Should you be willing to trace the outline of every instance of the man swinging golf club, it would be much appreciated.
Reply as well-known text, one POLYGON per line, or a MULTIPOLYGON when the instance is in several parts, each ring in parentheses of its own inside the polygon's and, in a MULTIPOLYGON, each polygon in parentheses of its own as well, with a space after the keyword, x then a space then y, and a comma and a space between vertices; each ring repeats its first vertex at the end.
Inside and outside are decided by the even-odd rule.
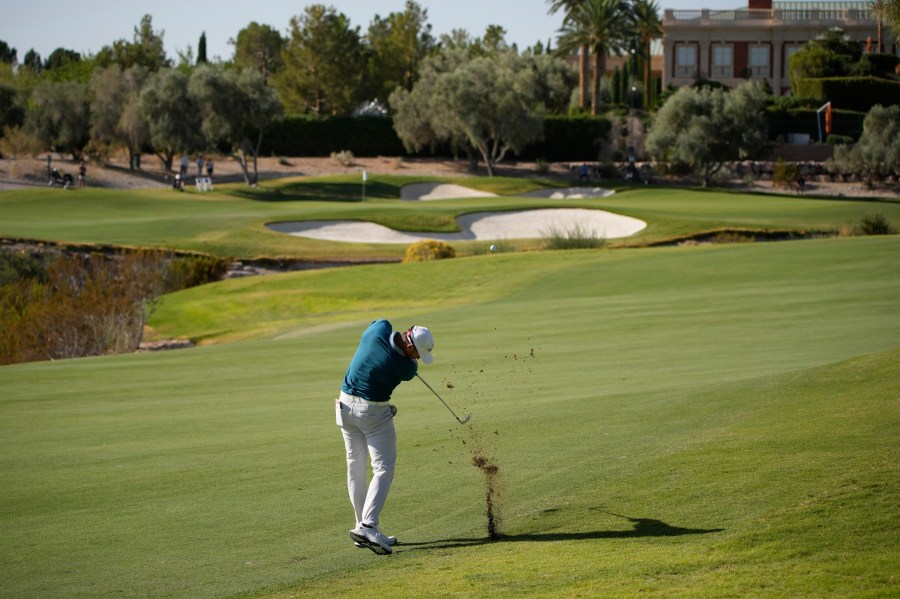
POLYGON ((412 380, 417 373, 418 366, 417 359, 429 365, 433 360, 434 338, 426 327, 414 326, 403 332, 393 331, 391 323, 382 319, 375 321, 363 332, 360 343, 344 377, 339 398, 336 402, 336 420, 345 441, 347 465, 347 480, 350 499, 355 512, 356 526, 348 534, 358 546, 367 547, 377 554, 390 554, 397 538, 384 535, 379 528, 379 518, 386 501, 393 478, 396 458, 396 435, 393 420, 396 408, 389 403, 393 390, 403 381, 412 380), (373 476, 370 484, 366 486, 367 456, 371 461, 373 476))

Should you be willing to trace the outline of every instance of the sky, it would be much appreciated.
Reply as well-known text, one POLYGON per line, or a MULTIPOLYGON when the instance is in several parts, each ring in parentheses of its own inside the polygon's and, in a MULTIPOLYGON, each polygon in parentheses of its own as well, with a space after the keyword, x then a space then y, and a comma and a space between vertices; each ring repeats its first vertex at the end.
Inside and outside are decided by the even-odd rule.
MULTIPOLYGON (((323 0, 316 2, 277 0, 236 1, 232 0, 154 0, 150 2, 136 2, 129 0, 37 0, 4 0, 0 13, 0 39, 16 50, 20 62, 29 49, 34 49, 44 60, 59 47, 85 54, 92 54, 120 39, 131 41, 143 15, 151 14, 154 32, 163 32, 164 49, 174 61, 190 47, 196 59, 198 41, 202 33, 206 33, 208 58, 228 60, 233 56, 233 46, 227 43, 252 21, 273 27, 286 37, 291 17, 301 15, 305 6, 316 3, 333 6, 348 17, 353 27, 358 26, 363 35, 376 14, 385 17, 390 13, 404 11, 405 0, 323 0)), ((425 9, 435 38, 456 29, 465 29, 473 36, 481 36, 489 24, 500 24, 507 32, 507 41, 522 50, 537 43, 555 42, 556 34, 562 23, 562 14, 547 15, 547 0, 418 0, 418 4, 425 9)), ((662 8, 685 9, 728 9, 747 5, 746 0, 656 0, 662 8)))

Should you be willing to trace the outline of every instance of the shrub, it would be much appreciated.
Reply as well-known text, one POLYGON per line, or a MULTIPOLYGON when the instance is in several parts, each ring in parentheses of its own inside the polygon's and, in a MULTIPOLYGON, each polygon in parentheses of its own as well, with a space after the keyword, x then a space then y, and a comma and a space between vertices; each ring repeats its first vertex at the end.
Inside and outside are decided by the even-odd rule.
POLYGON ((36 278, 24 278, 3 287, 0 296, 0 363, 6 363, 91 356, 134 351, 141 341, 144 323, 152 310, 155 299, 163 290, 164 256, 157 252, 135 252, 112 259, 97 255, 59 256, 48 265, 46 284, 36 278))
POLYGON ((403 261, 404 263, 415 262, 419 262, 449 258, 454 258, 456 255, 455 249, 451 246, 443 242, 432 240, 426 240, 411 244, 407 247, 403 261))
POLYGON ((46 282, 47 276, 47 266, 45 261, 42 257, 26 251, 16 251, 3 248, 0 252, 0 287, 24 280, 37 280, 41 282, 46 282))
POLYGON ((136 350, 142 338, 144 325, 161 293, 218 280, 227 271, 228 259, 207 256, 191 256, 174 258, 166 252, 144 251, 124 253, 111 257, 97 253, 71 255, 2 251, 0 255, 0 364, 130 352, 136 350))
POLYGON ((847 145, 853 143, 853 138, 849 136, 833 134, 829 134, 826 139, 826 143, 830 145, 847 145))
POLYGON ((865 215, 861 220, 859 228, 862 234, 867 235, 892 235, 896 233, 896 230, 887 219, 883 213, 876 212, 865 215))
POLYGON ((230 263, 228 259, 212 256, 198 256, 179 257, 172 259, 166 272, 166 292, 173 291, 197 286, 221 280, 228 270, 230 263))
POLYGON ((333 160, 346 167, 353 166, 354 164, 354 156, 352 152, 347 150, 343 150, 339 152, 332 152, 330 156, 332 160, 333 160))
POLYGON ((566 230, 561 230, 551 227, 542 233, 542 237, 544 238, 547 249, 561 250, 572 249, 595 249, 603 247, 606 241, 605 238, 577 223, 572 229, 566 230))
POLYGON ((776 187, 790 187, 799 179, 799 167, 795 164, 790 164, 781 159, 780 158, 773 172, 773 185, 776 187))
POLYGON ((835 105, 845 109, 861 111, 867 111, 877 104, 888 106, 900 103, 900 82, 872 77, 829 77, 831 78, 803 79, 798 82, 798 94, 803 96, 819 98, 823 101, 830 100, 835 105))

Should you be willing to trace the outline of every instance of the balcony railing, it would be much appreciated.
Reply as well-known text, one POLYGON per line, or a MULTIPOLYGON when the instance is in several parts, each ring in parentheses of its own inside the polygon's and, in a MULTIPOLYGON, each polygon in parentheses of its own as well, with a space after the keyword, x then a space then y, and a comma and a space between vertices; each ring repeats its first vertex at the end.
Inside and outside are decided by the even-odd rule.
POLYGON ((809 21, 843 23, 852 22, 859 22, 876 23, 874 12, 869 8, 835 9, 804 9, 781 9, 711 10, 707 9, 697 10, 680 10, 666 9, 664 15, 664 24, 699 22, 773 21, 786 22, 809 21))

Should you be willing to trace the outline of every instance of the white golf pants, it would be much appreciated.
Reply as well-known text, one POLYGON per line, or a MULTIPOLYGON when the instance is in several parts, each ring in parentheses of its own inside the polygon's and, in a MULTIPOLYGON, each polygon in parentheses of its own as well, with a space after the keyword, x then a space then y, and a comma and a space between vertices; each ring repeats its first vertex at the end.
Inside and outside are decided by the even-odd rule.
POLYGON ((388 402, 372 402, 342 392, 336 404, 336 421, 342 432, 346 448, 348 492, 354 509, 357 523, 377 527, 393 479, 396 460, 396 437, 391 406, 388 402), (367 487, 367 468, 370 457, 373 475, 371 482, 367 487))

